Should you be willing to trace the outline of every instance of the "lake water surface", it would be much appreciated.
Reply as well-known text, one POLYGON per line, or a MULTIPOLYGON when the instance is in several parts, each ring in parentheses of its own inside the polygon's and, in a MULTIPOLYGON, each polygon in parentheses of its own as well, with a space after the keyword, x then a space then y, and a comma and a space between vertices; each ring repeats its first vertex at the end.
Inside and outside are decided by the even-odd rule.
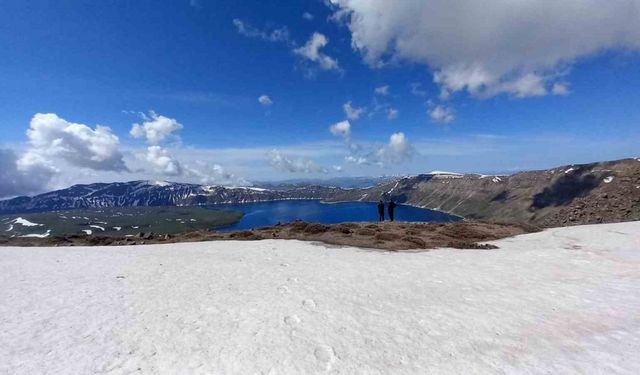
MULTIPOLYGON (((298 220, 328 224, 346 222, 377 221, 377 204, 372 202, 323 203, 318 200, 288 200, 282 201, 230 204, 218 204, 210 208, 238 210, 244 212, 244 216, 238 224, 217 229, 224 230, 235 230, 252 228, 290 222, 298 220)), ((422 222, 445 222, 462 220, 460 217, 437 211, 404 205, 397 205, 395 212, 395 221, 422 222)))

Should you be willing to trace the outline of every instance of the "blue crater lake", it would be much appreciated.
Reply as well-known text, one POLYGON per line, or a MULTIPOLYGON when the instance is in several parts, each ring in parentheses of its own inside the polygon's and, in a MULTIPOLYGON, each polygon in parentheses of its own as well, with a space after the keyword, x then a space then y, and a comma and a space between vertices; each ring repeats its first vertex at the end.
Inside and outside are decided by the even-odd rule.
MULTIPOLYGON (((324 203, 318 200, 287 200, 281 201, 229 204, 218 204, 210 207, 217 209, 226 209, 242 211, 246 215, 236 224, 217 229, 222 230, 239 230, 273 225, 279 223, 286 223, 298 220, 328 224, 347 222, 377 221, 377 204, 373 202, 356 202, 324 203)), ((398 205, 395 210, 395 220, 411 222, 446 222, 462 220, 462 218, 442 212, 405 205, 398 205)))

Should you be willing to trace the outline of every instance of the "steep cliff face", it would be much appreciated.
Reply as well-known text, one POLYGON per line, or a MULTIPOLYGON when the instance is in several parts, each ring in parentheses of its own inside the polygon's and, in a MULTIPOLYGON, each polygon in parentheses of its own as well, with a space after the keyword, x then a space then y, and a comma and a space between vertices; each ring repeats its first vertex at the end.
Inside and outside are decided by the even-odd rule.
POLYGON ((395 199, 399 202, 445 211, 468 218, 505 222, 526 222, 542 226, 554 226, 640 220, 640 159, 625 159, 617 161, 565 166, 546 170, 523 172, 507 176, 486 176, 474 174, 458 174, 441 172, 403 178, 397 181, 383 184, 367 189, 361 189, 336 193, 333 200, 355 200, 376 201, 382 196, 395 199))

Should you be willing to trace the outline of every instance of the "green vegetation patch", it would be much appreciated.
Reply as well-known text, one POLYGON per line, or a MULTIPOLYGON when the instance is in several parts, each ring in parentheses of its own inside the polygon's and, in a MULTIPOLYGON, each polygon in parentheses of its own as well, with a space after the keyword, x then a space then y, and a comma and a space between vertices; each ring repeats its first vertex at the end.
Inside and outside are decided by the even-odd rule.
POLYGON ((211 209, 199 207, 117 207, 111 208, 65 210, 37 213, 13 214, 0 216, 0 235, 7 237, 45 237, 59 235, 81 234, 102 235, 132 235, 142 232, 153 232, 159 234, 174 234, 204 229, 212 229, 237 223, 242 218, 243 213, 239 211, 211 209))

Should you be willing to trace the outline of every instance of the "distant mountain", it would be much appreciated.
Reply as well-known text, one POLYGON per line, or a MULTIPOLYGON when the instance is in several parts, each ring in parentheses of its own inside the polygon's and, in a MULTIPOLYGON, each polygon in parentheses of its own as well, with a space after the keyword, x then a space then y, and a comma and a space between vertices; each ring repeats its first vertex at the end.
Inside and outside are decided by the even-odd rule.
POLYGON ((321 199, 330 197, 341 189, 316 186, 282 186, 278 189, 270 189, 251 187, 238 187, 234 188, 159 181, 131 181, 133 182, 99 183, 80 185, 75 185, 69 188, 55 191, 31 197, 21 197, 0 201, 0 213, 32 212, 79 208, 119 207, 140 206, 179 206, 230 203, 237 203, 291 199, 321 199))
POLYGON ((226 187, 152 181, 137 181, 121 183, 101 183, 80 185, 32 197, 19 197, 0 202, 0 213, 28 212, 78 208, 141 206, 177 206, 251 202, 293 199, 321 199, 327 201, 376 201, 383 198, 427 208, 437 209, 468 218, 502 222, 522 222, 546 227, 555 226, 640 220, 640 158, 565 166, 545 170, 521 172, 510 175, 494 175, 462 174, 438 171, 414 176, 391 178, 368 187, 352 188, 306 184, 263 184, 259 187, 226 187))

